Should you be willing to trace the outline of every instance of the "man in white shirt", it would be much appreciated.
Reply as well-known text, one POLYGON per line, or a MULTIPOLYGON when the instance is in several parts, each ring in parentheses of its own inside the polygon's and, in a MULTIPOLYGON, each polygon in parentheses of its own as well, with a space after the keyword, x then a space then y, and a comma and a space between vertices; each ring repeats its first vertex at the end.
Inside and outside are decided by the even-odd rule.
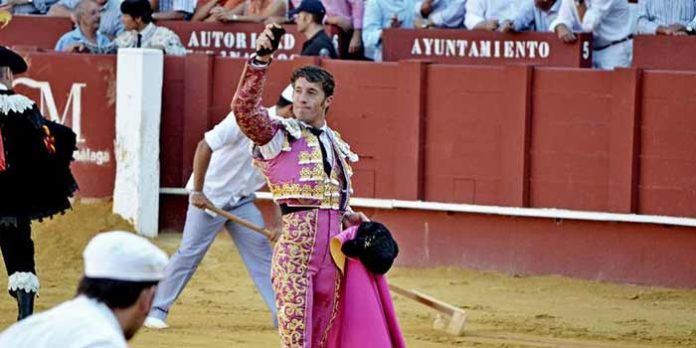
POLYGON ((151 48, 163 50, 164 54, 169 55, 182 56, 186 55, 186 50, 177 34, 165 27, 154 25, 151 5, 148 0, 124 0, 120 6, 122 14, 122 19, 125 30, 116 37, 113 44, 119 48, 151 48))
POLYGON ((561 2, 560 0, 522 0, 519 9, 512 20, 506 20, 502 25, 501 31, 505 32, 510 31, 520 32, 523 31, 548 32, 551 24, 557 17, 561 2))
POLYGON ((460 28, 464 26, 465 9, 466 0, 422 0, 415 5, 415 28, 460 28))
POLYGON ((415 13, 413 10, 418 0, 380 0, 374 1, 368 0, 365 5, 362 37, 365 50, 365 56, 377 62, 381 62, 383 57, 382 46, 382 38, 383 30, 387 28, 399 28, 410 29, 414 27, 415 18, 415 13))
POLYGON ((551 23, 551 28, 563 42, 572 43, 577 39, 573 33, 574 29, 579 27, 582 32, 591 32, 593 36, 593 67, 601 69, 613 69, 617 67, 627 67, 631 65, 633 43, 632 38, 629 7, 627 0, 562 0, 557 19, 551 23))
POLYGON ((167 259, 166 254, 146 239, 129 232, 116 231, 98 234, 90 241, 83 253, 85 268, 84 275, 79 284, 76 297, 49 310, 32 316, 12 326, 0 335, 0 347, 47 348, 61 347, 70 348, 104 347, 117 348, 126 348, 128 340, 132 338, 143 324, 151 305, 157 283, 163 277, 167 259))
MULTIPOLYGON (((150 329, 167 329, 166 318, 171 307, 197 269, 199 264, 223 225, 234 241, 252 279, 272 314, 274 325, 276 321, 275 300, 270 277, 272 251, 271 246, 264 236, 245 227, 227 220, 220 216, 211 216, 204 210, 207 206, 214 205, 250 222, 263 227, 263 219, 260 212, 254 204, 254 193, 266 183, 262 176, 252 163, 251 150, 251 142, 241 131, 236 122, 234 114, 230 113, 222 122, 206 133, 204 139, 199 142, 194 158, 193 173, 187 185, 190 192, 190 202, 181 243, 166 271, 166 276, 158 288, 150 315, 145 324, 150 329)), ((292 117, 292 86, 284 90, 275 106, 269 109, 269 114, 281 117, 292 117)))
POLYGON ((466 12, 464 24, 468 30, 479 30, 494 31, 502 29, 503 20, 514 18, 517 8, 517 0, 467 0, 466 5, 466 12))

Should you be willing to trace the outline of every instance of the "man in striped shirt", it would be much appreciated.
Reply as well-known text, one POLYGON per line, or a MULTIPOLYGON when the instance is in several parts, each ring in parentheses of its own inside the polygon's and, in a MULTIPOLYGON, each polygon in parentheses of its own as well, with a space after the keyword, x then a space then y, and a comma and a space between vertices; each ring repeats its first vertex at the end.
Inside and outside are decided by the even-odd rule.
POLYGON ((196 4, 196 0, 150 0, 151 7, 154 9, 153 19, 158 20, 189 20, 192 16, 195 10, 196 4))
POLYGON ((696 18, 696 0, 639 0, 639 14, 637 26, 637 34, 660 35, 686 35, 686 27, 696 18))

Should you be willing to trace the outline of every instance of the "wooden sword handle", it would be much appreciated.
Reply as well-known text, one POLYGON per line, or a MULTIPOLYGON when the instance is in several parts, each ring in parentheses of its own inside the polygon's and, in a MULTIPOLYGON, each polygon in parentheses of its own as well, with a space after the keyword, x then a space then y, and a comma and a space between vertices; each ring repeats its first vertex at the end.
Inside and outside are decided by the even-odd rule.
POLYGON ((271 241, 275 241, 279 235, 277 233, 271 230, 262 227, 248 221, 244 219, 238 217, 224 210, 214 206, 208 206, 206 209, 224 217, 229 220, 239 224, 264 235, 271 241))
POLYGON ((463 311, 461 309, 452 305, 419 292, 414 290, 410 290, 406 289, 394 284, 389 284, 389 288, 396 293, 400 295, 408 298, 427 306, 440 312, 451 317, 454 313, 463 311))

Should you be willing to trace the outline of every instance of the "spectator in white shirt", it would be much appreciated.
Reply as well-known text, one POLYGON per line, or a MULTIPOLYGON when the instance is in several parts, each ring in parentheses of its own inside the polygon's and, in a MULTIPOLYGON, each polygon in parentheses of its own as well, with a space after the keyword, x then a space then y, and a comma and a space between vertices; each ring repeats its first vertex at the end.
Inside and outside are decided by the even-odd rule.
POLYGON ((418 0, 368 0, 365 6, 362 35, 365 52, 366 57, 375 61, 382 61, 382 38, 383 30, 387 28, 402 28, 409 29, 414 27, 414 13, 413 8, 418 0))
POLYGON ((466 6, 465 25, 468 30, 480 30, 493 31, 501 29, 502 22, 506 19, 514 18, 517 8, 517 0, 467 0, 466 6))
POLYGON ((49 310, 29 317, 12 326, 0 335, 0 347, 20 347, 43 348, 67 347, 76 348, 101 347, 122 348, 128 347, 127 343, 136 333, 143 324, 151 305, 157 283, 164 276, 164 269, 168 261, 165 253, 146 239, 129 232, 116 231, 98 234, 88 244, 83 253, 85 269, 84 275, 79 284, 76 297, 49 310))
POLYGON ((520 9, 511 20, 504 21, 501 31, 517 31, 515 32, 527 31, 548 32, 551 24, 557 17, 561 2, 560 0, 521 0, 520 9))
POLYGON ((415 28, 458 28, 463 27, 466 8, 466 0, 424 0, 417 3, 415 7, 415 28))
POLYGON ((601 69, 612 69, 616 67, 627 67, 631 65, 633 43, 632 38, 629 8, 626 0, 562 0, 558 15, 555 21, 551 24, 551 28, 563 42, 572 43, 578 40, 572 31, 577 28, 584 32, 589 32, 593 34, 593 67, 601 69))

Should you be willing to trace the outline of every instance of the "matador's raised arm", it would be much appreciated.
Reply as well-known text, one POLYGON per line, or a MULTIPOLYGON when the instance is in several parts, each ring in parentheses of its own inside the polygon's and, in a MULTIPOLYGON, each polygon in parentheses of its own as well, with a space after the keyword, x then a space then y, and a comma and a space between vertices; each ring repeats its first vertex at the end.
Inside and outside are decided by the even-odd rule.
POLYGON ((247 62, 235 94, 232 100, 231 107, 240 128, 245 135, 258 145, 265 145, 271 140, 278 129, 273 123, 269 116, 267 111, 261 104, 261 99, 267 75, 268 65, 260 65, 253 63, 251 60, 247 62))

